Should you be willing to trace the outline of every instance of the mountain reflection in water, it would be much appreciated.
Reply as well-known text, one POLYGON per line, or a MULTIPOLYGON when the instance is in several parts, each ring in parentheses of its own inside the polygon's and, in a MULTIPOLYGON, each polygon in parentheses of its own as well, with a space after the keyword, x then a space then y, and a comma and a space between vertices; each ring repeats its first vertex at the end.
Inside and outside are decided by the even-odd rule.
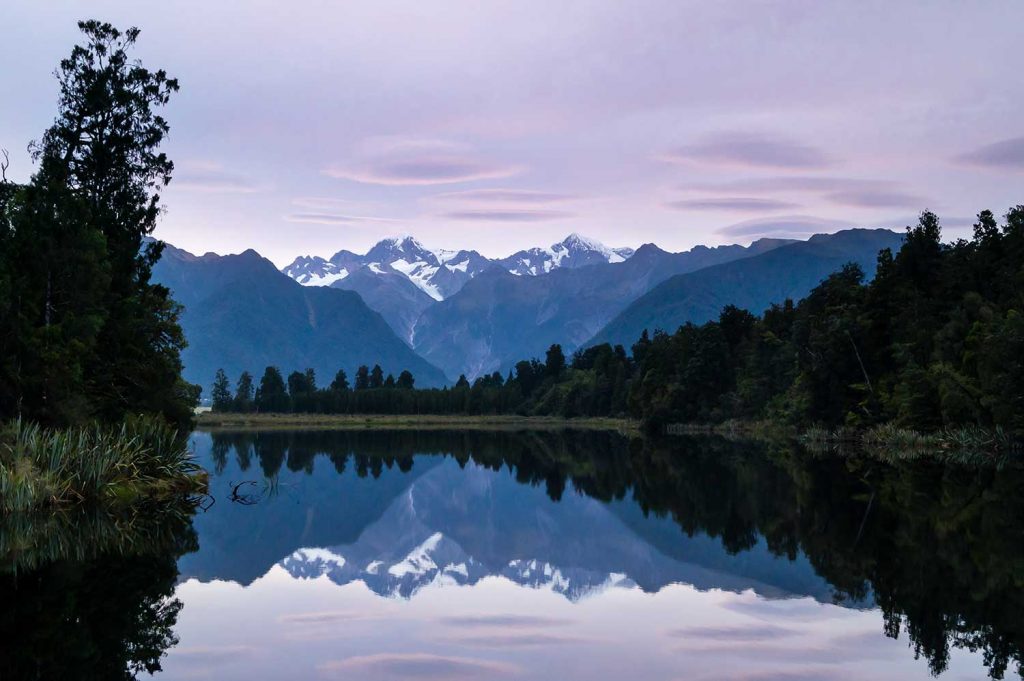
MULTIPOLYGON (((1024 575, 1021 484, 1024 477, 1018 467, 999 470, 815 456, 789 446, 733 443, 719 438, 643 440, 600 431, 326 431, 198 432, 193 439, 199 459, 211 471, 212 507, 192 518, 199 549, 181 555, 173 597, 164 571, 138 569, 135 583, 149 579, 154 593, 142 607, 164 615, 163 634, 147 640, 169 648, 165 678, 300 678, 773 678, 923 678, 949 670, 951 676, 1020 674, 1024 575)), ((101 557, 35 564, 1 580, 22 614, 38 621, 35 649, 42 651, 46 636, 75 631, 72 621, 43 628, 38 603, 52 601, 51 583, 65 592, 94 594, 106 563, 123 583, 124 548, 101 557)), ((24 636, 12 614, 3 620, 8 643, 24 636)), ((139 613, 139 598, 126 593, 124 607, 139 613)), ((165 565, 187 546, 163 552, 165 565)), ((109 589, 109 608, 117 608, 116 590, 109 589)))

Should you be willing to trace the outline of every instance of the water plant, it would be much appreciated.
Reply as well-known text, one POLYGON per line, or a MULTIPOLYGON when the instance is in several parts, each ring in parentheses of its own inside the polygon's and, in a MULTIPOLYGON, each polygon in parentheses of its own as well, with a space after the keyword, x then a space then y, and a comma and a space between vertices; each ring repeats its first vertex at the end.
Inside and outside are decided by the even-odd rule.
POLYGON ((184 439, 161 419, 150 417, 130 417, 118 426, 97 425, 62 429, 51 429, 18 420, 0 428, 0 513, 20 512, 79 503, 97 503, 118 506, 126 506, 153 500, 200 493, 205 490, 206 474, 193 460, 184 439))

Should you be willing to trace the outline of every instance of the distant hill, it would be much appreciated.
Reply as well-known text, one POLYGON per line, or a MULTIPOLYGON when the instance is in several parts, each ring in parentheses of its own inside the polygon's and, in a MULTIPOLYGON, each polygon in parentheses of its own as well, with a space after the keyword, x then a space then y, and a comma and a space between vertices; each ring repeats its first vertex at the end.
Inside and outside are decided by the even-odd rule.
POLYGON ((700 323, 717 318, 722 308, 730 304, 759 313, 771 305, 788 299, 801 299, 822 280, 848 262, 858 262, 869 278, 874 274, 878 252, 885 248, 898 249, 903 239, 902 234, 882 229, 851 229, 828 235, 815 235, 807 241, 793 243, 757 256, 671 277, 657 285, 620 312, 585 345, 593 345, 605 342, 622 345, 628 349, 646 328, 650 333, 657 329, 672 332, 686 322, 700 323))
POLYGON ((443 373, 413 352, 394 332, 386 321, 353 292, 323 287, 303 287, 277 270, 273 264, 250 249, 238 255, 195 255, 168 245, 154 269, 154 280, 171 288, 175 299, 186 307, 181 322, 190 346, 183 353, 185 379, 202 385, 207 396, 216 370, 223 367, 233 382, 244 369, 253 373, 257 381, 267 365, 276 365, 284 372, 312 367, 321 385, 327 385, 340 367, 352 377, 358 365, 379 363, 386 372, 397 374, 405 368, 413 373, 419 386, 440 386, 447 382, 443 373))
POLYGON ((516 276, 500 265, 495 265, 468 282, 454 295, 426 309, 416 325, 412 340, 415 350, 453 377, 463 373, 471 378, 497 370, 504 371, 521 359, 542 355, 553 342, 570 351, 588 340, 627 305, 662 281, 673 275, 759 254, 791 242, 766 238, 747 247, 735 245, 712 248, 701 246, 683 253, 668 253, 651 244, 644 245, 623 262, 593 264, 576 268, 560 268, 535 276, 516 276))

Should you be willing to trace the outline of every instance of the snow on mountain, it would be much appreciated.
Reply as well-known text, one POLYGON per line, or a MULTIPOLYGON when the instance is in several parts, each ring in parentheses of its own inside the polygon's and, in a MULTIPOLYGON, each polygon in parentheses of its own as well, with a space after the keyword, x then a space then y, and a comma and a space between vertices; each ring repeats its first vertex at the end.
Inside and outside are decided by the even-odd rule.
MULTIPOLYGON (((355 559, 347 560, 335 551, 345 551, 346 547, 299 549, 279 563, 291 576, 301 579, 313 579, 324 576, 340 585, 360 580, 376 594, 388 597, 410 598, 425 587, 463 586, 475 584, 485 577, 499 576, 521 585, 540 590, 549 590, 574 601, 609 588, 632 588, 638 585, 624 574, 577 567, 561 567, 536 559, 513 559, 503 566, 487 566, 470 555, 455 541, 440 532, 433 532, 406 553, 390 560, 373 559, 360 568, 355 559)), ((357 545, 346 549, 362 554, 363 548, 357 545)))
POLYGON ((633 254, 633 249, 627 248, 612 249, 595 240, 573 233, 565 239, 546 248, 533 248, 516 253, 498 262, 506 269, 513 274, 520 276, 536 276, 560 267, 575 268, 593 264, 622 262, 633 254))
POLYGON ((336 281, 340 281, 348 276, 349 272, 346 268, 338 266, 318 256, 299 256, 291 264, 282 270, 285 274, 294 279, 300 284, 314 286, 329 286, 336 281))
POLYGON ((634 254, 631 248, 609 248, 597 241, 574 233, 562 241, 545 248, 536 248, 520 251, 504 259, 489 259, 472 250, 429 250, 411 236, 390 237, 379 242, 362 256, 343 249, 327 260, 318 256, 300 256, 281 271, 301 284, 313 286, 330 286, 345 279, 358 269, 365 268, 375 274, 399 273, 435 301, 443 300, 460 290, 465 283, 490 267, 497 265, 516 275, 533 276, 561 267, 575 268, 598 263, 621 262, 634 254))

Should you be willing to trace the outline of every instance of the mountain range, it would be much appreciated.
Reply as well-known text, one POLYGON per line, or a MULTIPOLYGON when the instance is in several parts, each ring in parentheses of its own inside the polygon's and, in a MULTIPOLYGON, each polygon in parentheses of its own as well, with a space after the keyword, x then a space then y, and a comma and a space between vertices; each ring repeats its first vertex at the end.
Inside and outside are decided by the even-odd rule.
POLYGON ((489 259, 472 250, 428 250, 412 237, 384 239, 362 256, 343 249, 329 259, 307 256, 297 258, 282 271, 251 249, 238 255, 195 255, 170 246, 154 270, 155 280, 168 286, 186 309, 181 321, 190 344, 184 355, 186 379, 208 386, 217 368, 223 368, 233 377, 242 371, 259 372, 274 364, 286 372, 311 366, 325 385, 340 367, 351 375, 359 364, 380 364, 386 372, 412 371, 419 386, 440 386, 464 374, 470 379, 496 371, 507 372, 518 360, 542 356, 551 343, 560 343, 566 353, 603 341, 630 347, 644 329, 671 331, 687 321, 702 322, 715 317, 727 303, 759 313, 772 304, 805 296, 817 283, 847 262, 857 262, 871 277, 879 250, 898 247, 903 236, 888 230, 853 229, 799 241, 761 238, 748 246, 699 247, 673 254, 648 243, 637 249, 613 249, 575 234, 549 247, 520 251, 506 258, 489 259))
POLYGON ((384 371, 397 375, 404 369, 411 370, 420 386, 440 386, 447 382, 443 373, 414 352, 405 342, 397 337, 387 322, 354 292, 324 287, 304 287, 279 272, 275 265, 251 249, 237 255, 222 256, 210 253, 198 256, 168 245, 153 272, 154 280, 170 288, 175 299, 185 306, 180 321, 189 345, 182 354, 185 379, 208 387, 218 368, 223 368, 233 380, 244 371, 254 372, 257 382, 265 367, 276 365, 284 372, 313 368, 321 384, 328 384, 340 368, 352 378, 358 366, 380 364, 384 371))
POLYGON ((327 259, 317 256, 300 256, 281 271, 305 286, 327 286, 358 292, 373 309, 381 313, 399 336, 411 343, 416 323, 422 313, 435 301, 442 301, 459 292, 466 283, 485 271, 497 269, 519 276, 536 276, 560 268, 577 268, 598 263, 621 262, 633 255, 633 248, 609 248, 594 240, 573 234, 549 247, 523 250, 501 259, 489 259, 473 250, 429 250, 411 236, 386 238, 361 255, 343 249, 327 259))

